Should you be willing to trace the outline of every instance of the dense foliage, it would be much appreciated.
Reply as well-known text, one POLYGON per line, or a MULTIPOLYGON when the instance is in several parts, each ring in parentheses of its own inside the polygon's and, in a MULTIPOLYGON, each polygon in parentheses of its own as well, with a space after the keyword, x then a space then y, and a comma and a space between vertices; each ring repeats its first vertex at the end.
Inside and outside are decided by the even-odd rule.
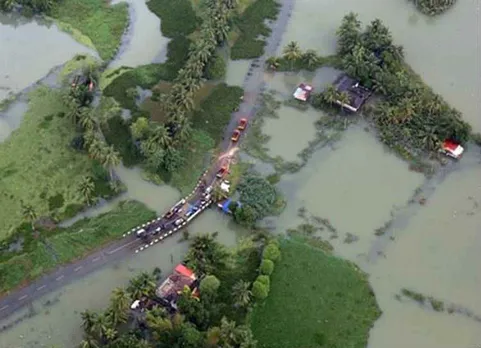
POLYGON ((216 52, 212 57, 206 66, 205 77, 206 78, 210 80, 222 80, 225 76, 227 67, 226 66, 226 62, 223 56, 218 52, 216 52))
MULTIPOLYGON (((375 298, 364 274, 351 264, 336 257, 328 255, 318 249, 292 239, 281 242, 282 259, 278 261, 270 279, 268 295, 263 305, 255 307, 251 319, 251 327, 260 348, 291 348, 295 347, 312 348, 326 347, 333 348, 366 348, 371 327, 380 314, 375 298)), ((267 280, 263 278, 252 291, 263 297, 262 282, 267 280)))
POLYGON ((174 1, 170 0, 151 0, 147 2, 148 8, 161 19, 161 31, 164 36, 171 38, 179 36, 186 36, 192 33, 196 28, 199 21, 192 7, 192 4, 190 0, 178 0, 174 1))
POLYGON ((5 11, 9 11, 16 7, 16 6, 20 6, 33 12, 34 13, 47 12, 51 10, 55 5, 62 0, 0 0, 0 9, 5 11))
POLYGON ((242 179, 237 188, 240 194, 240 201, 243 205, 234 211, 234 219, 241 224, 251 227, 258 221, 266 216, 274 214, 283 203, 281 196, 277 189, 264 178, 257 175, 247 175, 242 179))
POLYGON ((259 57, 263 54, 266 41, 258 36, 269 37, 271 30, 264 22, 268 19, 272 20, 276 19, 280 6, 276 0, 256 0, 247 8, 236 22, 238 29, 239 35, 231 49, 231 58, 235 60, 238 59, 250 59, 259 57))
MULTIPOLYGON (((257 275, 257 269, 260 263, 263 241, 256 242, 252 239, 243 240, 235 250, 229 250, 215 240, 214 235, 201 235, 194 238, 185 261, 201 278, 199 286, 200 298, 193 297, 192 289, 185 287, 177 300, 178 311, 166 310, 155 295, 155 288, 160 279, 158 270, 153 274, 144 272, 132 279, 125 289, 118 288, 113 291, 110 303, 107 309, 101 313, 86 311, 82 313, 83 326, 85 334, 82 347, 176 348, 213 348, 217 347, 242 348, 256 348, 256 343, 246 321, 253 299, 251 289, 251 285, 257 275), (141 312, 129 310, 133 300, 148 297, 152 303, 141 312)), ((255 282, 264 286, 269 282, 268 276, 259 276, 255 282)))
POLYGON ((441 14, 449 9, 455 4, 457 0, 409 0, 414 3, 417 8, 423 13, 427 15, 433 16, 441 14))

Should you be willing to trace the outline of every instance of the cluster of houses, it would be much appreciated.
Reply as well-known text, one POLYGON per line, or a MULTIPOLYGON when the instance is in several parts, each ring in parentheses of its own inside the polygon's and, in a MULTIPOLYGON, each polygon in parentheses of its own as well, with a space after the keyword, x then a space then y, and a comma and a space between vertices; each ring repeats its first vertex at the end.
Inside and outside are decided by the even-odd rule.
MULTIPOLYGON (((344 92, 349 96, 349 100, 347 103, 336 100, 335 103, 341 106, 345 109, 356 113, 367 100, 368 100, 372 93, 370 90, 360 85, 360 83, 343 73, 334 83, 336 90, 341 93, 344 92)), ((293 97, 298 100, 303 102, 307 101, 313 92, 314 88, 310 84, 301 83, 296 89, 293 94, 293 97)))
MULTIPOLYGON (((356 113, 370 97, 372 95, 372 91, 365 87, 361 86, 359 82, 345 74, 341 74, 336 80, 333 85, 339 93, 346 93, 349 97, 347 102, 345 101, 335 100, 334 102, 346 110, 356 113)), ((446 139, 442 144, 439 150, 439 152, 451 158, 460 159, 464 152, 463 146, 453 139, 446 139)), ((297 100, 305 102, 309 99, 314 89, 313 86, 303 83, 301 83, 296 89, 293 94, 293 97, 297 100)))
POLYGON ((157 305, 161 305, 171 312, 175 312, 177 309, 177 300, 186 287, 189 289, 194 297, 199 298, 199 292, 198 287, 200 279, 193 271, 183 264, 178 264, 173 271, 156 289, 155 294, 155 298, 144 297, 136 300, 131 304, 131 310, 135 312, 143 312, 147 309, 150 309, 157 305))

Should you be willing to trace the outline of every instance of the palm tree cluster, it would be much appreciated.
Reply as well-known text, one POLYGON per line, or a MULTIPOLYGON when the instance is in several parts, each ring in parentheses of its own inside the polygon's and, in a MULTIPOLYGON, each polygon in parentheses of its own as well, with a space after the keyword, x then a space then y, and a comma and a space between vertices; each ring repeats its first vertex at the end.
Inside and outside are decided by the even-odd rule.
POLYGON ((16 5, 24 7, 29 9, 35 13, 47 12, 51 10, 55 4, 59 2, 59 0, 0 0, 0 9, 5 11, 9 11, 13 9, 16 5))
POLYGON ((132 135, 140 142, 142 154, 146 157, 148 167, 153 171, 164 170, 168 172, 173 172, 181 165, 183 160, 179 153, 179 149, 191 133, 191 123, 188 116, 194 107, 194 95, 201 87, 207 65, 214 55, 216 47, 226 39, 228 34, 230 17, 237 4, 236 0, 207 0, 205 8, 201 16, 203 21, 196 40, 191 46, 188 58, 184 68, 180 69, 169 93, 161 96, 163 108, 167 118, 165 125, 156 124, 148 127, 147 119, 138 120, 132 126, 132 135))
POLYGON ((82 148, 86 150, 91 158, 102 164, 109 172, 111 181, 114 181, 113 167, 119 165, 121 161, 119 153, 115 150, 113 146, 107 144, 104 137, 100 126, 107 121, 106 114, 99 110, 83 104, 81 99, 77 93, 77 88, 64 93, 63 99, 68 111, 68 116, 73 124, 82 132, 82 148))
POLYGON ((470 126, 462 120, 459 111, 452 108, 421 81, 404 62, 402 47, 394 45, 390 31, 379 19, 374 20, 362 31, 360 22, 353 12, 344 17, 341 25, 337 32, 338 36, 338 54, 342 60, 342 68, 350 75, 382 96, 382 102, 374 105, 372 114, 380 133, 381 139, 390 146, 409 156, 416 156, 425 151, 429 152, 437 149, 442 141, 449 138, 462 142, 467 140, 471 131, 470 126))
POLYGON ((271 57, 266 60, 269 69, 276 70, 283 66, 287 65, 289 68, 289 70, 298 70, 303 69, 310 70, 314 70, 320 66, 323 60, 314 50, 310 49, 303 52, 300 48, 297 42, 291 41, 284 47, 282 57, 271 57))
POLYGON ((248 325, 239 324, 246 315, 252 300, 251 283, 243 279, 242 271, 236 268, 239 263, 243 264, 244 257, 250 258, 252 253, 260 258, 259 249, 252 240, 242 248, 232 253, 226 253, 224 247, 210 236, 199 236, 194 239, 191 248, 200 248, 200 252, 192 252, 198 264, 213 263, 217 262, 220 266, 205 267, 219 275, 207 275, 200 281, 200 297, 194 295, 193 291, 186 286, 177 299, 177 311, 173 312, 163 307, 155 296, 156 278, 154 273, 142 273, 131 280, 125 290, 118 288, 113 291, 110 303, 105 312, 97 313, 86 311, 82 313, 84 336, 81 348, 98 348, 102 347, 117 348, 216 348, 220 347, 233 348, 256 348, 256 343, 248 325), (148 304, 140 311, 131 311, 129 307, 133 300, 147 299, 148 304))
POLYGON ((336 105, 343 109, 343 104, 349 104, 350 100, 350 96, 346 91, 340 92, 331 84, 326 87, 321 93, 314 95, 312 103, 313 107, 321 107, 326 104, 330 106, 336 105))

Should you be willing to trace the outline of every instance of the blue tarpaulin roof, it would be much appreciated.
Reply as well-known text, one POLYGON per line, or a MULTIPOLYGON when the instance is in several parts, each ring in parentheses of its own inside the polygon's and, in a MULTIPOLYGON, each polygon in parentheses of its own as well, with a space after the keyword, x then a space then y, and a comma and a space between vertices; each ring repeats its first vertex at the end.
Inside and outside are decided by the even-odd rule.
MULTIPOLYGON (((232 199, 226 199, 222 204, 222 205, 221 209, 226 213, 231 213, 230 209, 229 211, 229 206, 232 201, 232 199)), ((241 205, 241 203, 239 202, 237 202, 237 206, 240 207, 241 205)))

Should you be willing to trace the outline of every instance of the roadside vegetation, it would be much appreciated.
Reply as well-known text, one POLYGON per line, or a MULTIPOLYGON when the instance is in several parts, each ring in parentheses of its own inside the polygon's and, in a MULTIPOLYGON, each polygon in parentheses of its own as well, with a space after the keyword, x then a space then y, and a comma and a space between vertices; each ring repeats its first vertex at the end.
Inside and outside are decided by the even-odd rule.
POLYGON ((53 222, 45 222, 42 226, 28 222, 21 225, 14 236, 3 240, 0 245, 0 293, 3 293, 38 277, 58 266, 82 257, 105 244, 113 239, 120 238, 125 231, 155 217, 155 213, 147 208, 141 203, 133 201, 120 202, 112 211, 93 218, 88 218, 81 220, 66 228, 57 227, 53 222))
POLYGON ((65 104, 62 92, 44 87, 40 87, 30 93, 29 109, 25 115, 20 128, 12 133, 8 139, 0 145, 0 189, 2 193, 0 215, 2 226, 0 233, 0 240, 11 233, 25 219, 23 206, 28 205, 36 217, 48 216, 58 220, 70 217, 82 207, 98 198, 109 198, 116 192, 109 185, 108 169, 96 160, 88 158, 85 154, 78 152, 71 145, 77 134, 68 108, 65 104), (88 189, 82 192, 81 188, 87 180, 90 184, 88 189))
MULTIPOLYGON (((312 51, 301 52, 297 43, 291 42, 285 47, 282 58, 269 58, 268 67, 272 69, 289 67, 294 70, 300 67, 309 66, 313 69, 326 64, 342 69, 349 75, 358 80, 364 86, 373 90, 378 97, 376 101, 366 106, 364 112, 377 128, 380 139, 387 145, 407 160, 413 160, 427 153, 435 154, 444 140, 451 139, 463 143, 470 139, 471 127, 462 120, 460 112, 447 104, 439 95, 435 94, 405 62, 402 47, 394 44, 390 30, 378 19, 374 19, 364 30, 356 14, 350 13, 344 17, 338 31, 338 48, 337 57, 320 57, 312 51)), ((328 87, 324 92, 313 96, 312 102, 315 107, 332 106, 337 99, 349 97, 344 93, 338 93, 334 87, 328 87)))
POLYGON ((126 288, 118 288, 113 291, 109 306, 105 311, 98 313, 87 311, 82 313, 84 336, 82 347, 149 348, 147 347, 169 348, 173 347, 198 348, 230 347, 235 348, 255 348, 256 344, 246 318, 254 303, 262 301, 263 296, 268 294, 269 274, 273 271, 274 263, 271 259, 277 260, 280 255, 277 245, 262 238, 251 238, 242 240, 235 249, 228 249, 216 241, 214 235, 194 236, 184 262, 201 278, 199 286, 200 296, 196 299, 191 288, 185 287, 177 300, 178 311, 170 314, 158 301, 155 296, 155 289, 160 279, 158 270, 154 273, 141 273, 130 281, 126 288), (144 296, 152 300, 152 305, 139 315, 130 310, 130 303, 144 296))
POLYGON ((445 12, 451 8, 455 4, 457 0, 408 0, 413 2, 419 11, 426 15, 433 16, 439 15, 445 12))
POLYGON ((271 29, 265 24, 265 20, 275 20, 278 14, 280 5, 276 0, 257 0, 250 5, 246 9, 236 20, 236 32, 238 36, 231 48, 231 58, 235 60, 240 59, 250 59, 260 57, 264 52, 265 43, 265 38, 270 35, 271 29))
POLYGON ((252 314, 251 327, 259 348, 290 348, 295 347, 316 348, 320 347, 339 348, 363 348, 367 346, 369 331, 375 321, 381 314, 372 291, 364 274, 355 266, 348 262, 327 254, 318 249, 292 239, 281 241, 282 256, 271 275, 270 291, 263 306, 256 307, 252 314))

